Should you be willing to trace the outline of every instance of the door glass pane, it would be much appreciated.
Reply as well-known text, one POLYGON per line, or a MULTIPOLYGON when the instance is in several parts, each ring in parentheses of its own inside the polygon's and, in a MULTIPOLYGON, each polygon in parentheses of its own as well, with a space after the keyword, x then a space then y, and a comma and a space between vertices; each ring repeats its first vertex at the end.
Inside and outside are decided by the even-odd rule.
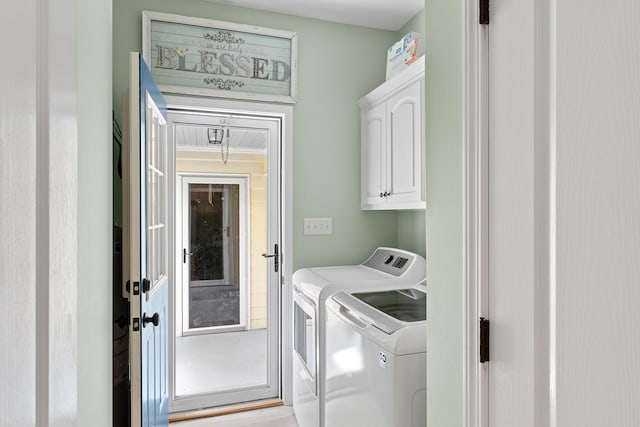
POLYGON ((166 141, 162 138, 161 125, 157 116, 153 114, 153 109, 148 110, 147 121, 149 128, 146 157, 147 161, 146 172, 146 195, 147 199, 146 214, 147 274, 147 278, 150 282, 152 289, 167 276, 166 263, 167 230, 165 224, 165 215, 164 194, 162 190, 166 187, 165 176, 166 165, 164 157, 159 155, 165 150, 166 141))
POLYGON ((236 325, 240 323, 239 243, 239 186, 235 184, 189 184, 190 233, 189 302, 189 329, 230 325, 236 325))

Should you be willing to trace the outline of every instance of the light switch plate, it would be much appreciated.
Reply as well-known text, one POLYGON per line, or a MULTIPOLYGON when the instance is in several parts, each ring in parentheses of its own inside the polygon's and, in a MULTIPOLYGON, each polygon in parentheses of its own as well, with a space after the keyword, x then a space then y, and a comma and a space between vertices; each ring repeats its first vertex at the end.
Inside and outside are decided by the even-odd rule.
POLYGON ((304 235, 332 235, 332 218, 330 217, 328 218, 304 218, 304 235))

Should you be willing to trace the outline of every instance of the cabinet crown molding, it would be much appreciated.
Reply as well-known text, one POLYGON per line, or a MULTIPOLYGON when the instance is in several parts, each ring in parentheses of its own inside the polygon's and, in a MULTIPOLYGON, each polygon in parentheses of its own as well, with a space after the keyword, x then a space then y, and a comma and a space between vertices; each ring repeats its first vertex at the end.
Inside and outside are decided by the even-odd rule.
POLYGON ((368 93, 358 101, 358 105, 361 109, 370 107, 377 104, 390 93, 400 90, 425 75, 425 56, 423 55, 399 74, 386 81, 368 93))

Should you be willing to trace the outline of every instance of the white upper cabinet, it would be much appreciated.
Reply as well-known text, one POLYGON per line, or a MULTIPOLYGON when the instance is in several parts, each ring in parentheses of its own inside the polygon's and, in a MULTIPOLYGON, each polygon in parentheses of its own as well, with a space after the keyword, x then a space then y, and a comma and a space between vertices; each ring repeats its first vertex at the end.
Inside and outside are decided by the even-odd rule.
POLYGON ((361 136, 362 140, 361 177, 361 208, 370 210, 379 209, 395 210, 406 209, 422 209, 426 208, 425 197, 425 156, 422 106, 424 102, 424 56, 402 73, 384 83, 361 99, 358 104, 361 110, 361 136))

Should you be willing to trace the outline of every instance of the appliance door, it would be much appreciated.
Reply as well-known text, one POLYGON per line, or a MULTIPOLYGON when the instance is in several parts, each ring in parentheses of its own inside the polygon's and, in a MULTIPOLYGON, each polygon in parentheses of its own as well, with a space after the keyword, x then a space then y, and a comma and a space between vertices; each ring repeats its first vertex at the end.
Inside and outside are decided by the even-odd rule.
POLYGON ((301 292, 297 286, 294 286, 294 354, 299 360, 301 367, 299 374, 311 393, 317 397, 317 347, 316 324, 316 310, 315 305, 311 299, 301 292))
POLYGON ((294 312, 293 389, 293 408, 300 427, 318 427, 320 423, 320 414, 317 377, 318 362, 317 357, 317 315, 316 306, 313 301, 302 292, 294 284, 294 312))

